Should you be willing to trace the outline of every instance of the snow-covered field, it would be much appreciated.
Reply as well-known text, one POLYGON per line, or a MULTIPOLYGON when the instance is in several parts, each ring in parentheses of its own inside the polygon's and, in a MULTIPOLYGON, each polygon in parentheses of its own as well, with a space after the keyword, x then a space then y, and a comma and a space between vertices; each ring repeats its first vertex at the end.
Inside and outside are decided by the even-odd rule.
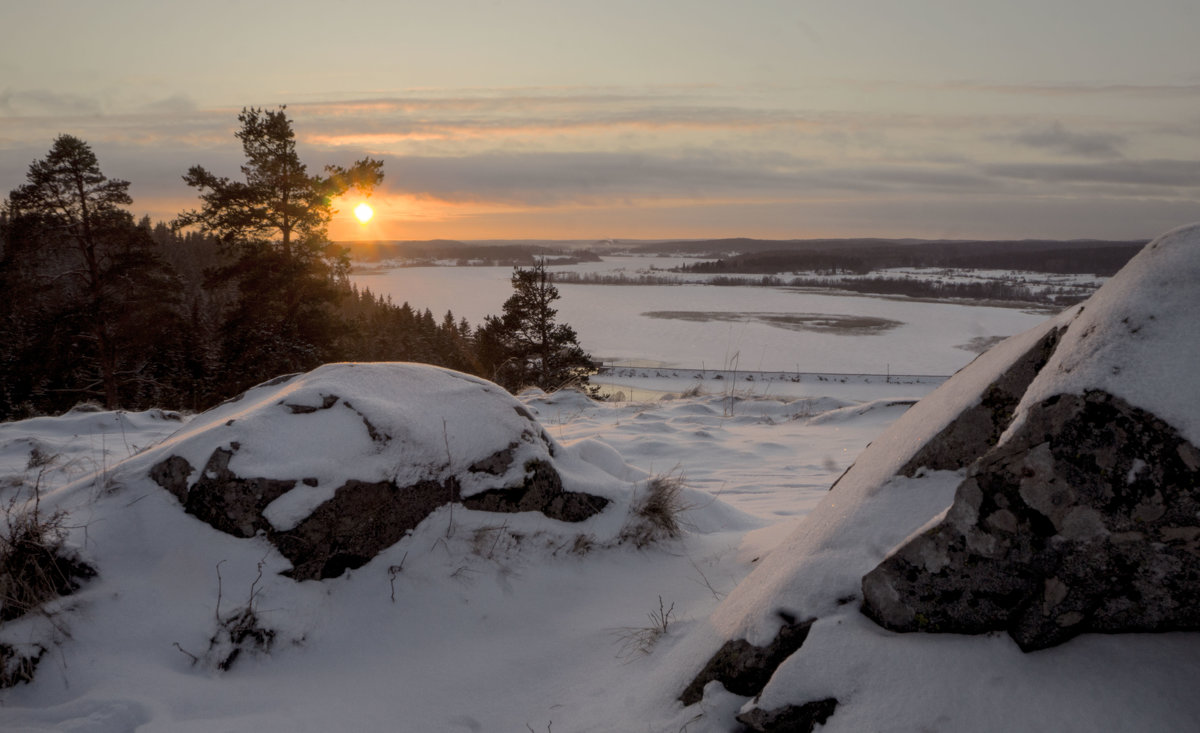
MULTIPOLYGON (((598 359, 615 364, 644 364, 697 369, 779 370, 818 373, 949 375, 970 361, 984 344, 1024 331, 1047 317, 1018 309, 916 301, 905 299, 841 295, 752 286, 614 286, 559 284, 558 319, 576 328, 582 346, 598 359), (840 317, 831 322, 818 316, 840 317)), ((432 312, 439 317, 448 310, 477 324, 488 314, 498 314, 511 292, 511 267, 411 267, 352 274, 351 278, 358 286, 432 312)), ((634 273, 678 265, 681 258, 616 257, 600 262, 554 268, 579 272, 634 273)))
MULTIPOLYGON (((457 533, 446 534, 447 516, 435 513, 413 537, 340 579, 299 583, 269 574, 258 586, 263 617, 289 639, 268 656, 242 659, 229 673, 193 666, 188 654, 201 654, 214 624, 221 564, 225 612, 246 600, 257 563, 271 553, 264 541, 229 538, 190 517, 161 489, 106 495, 109 472, 117 462, 186 426, 170 413, 81 413, 0 425, 0 472, 11 492, 18 478, 36 479, 40 471, 27 468, 32 448, 59 457, 40 482, 50 489, 82 476, 109 508, 79 519, 70 539, 88 556, 101 558, 101 576, 64 601, 63 635, 43 660, 35 683, 0 691, 0 729, 7 731, 444 731, 659 731, 672 714, 681 668, 666 674, 657 661, 689 628, 707 617, 719 601, 821 498, 864 446, 934 384, 841 383, 812 382, 803 397, 716 393, 647 402, 596 403, 572 392, 521 398, 556 441, 595 453, 602 442, 644 473, 680 476, 689 487, 685 537, 657 548, 599 548, 585 554, 515 550, 503 543, 476 553, 477 534, 459 513, 457 533), (668 630, 647 655, 629 647, 629 635, 647 627, 660 599, 670 611, 668 630), (119 620, 125 614, 145 614, 156 621, 133 629, 119 620)), ((7 624, 2 640, 11 644, 40 632, 33 622, 7 624)))

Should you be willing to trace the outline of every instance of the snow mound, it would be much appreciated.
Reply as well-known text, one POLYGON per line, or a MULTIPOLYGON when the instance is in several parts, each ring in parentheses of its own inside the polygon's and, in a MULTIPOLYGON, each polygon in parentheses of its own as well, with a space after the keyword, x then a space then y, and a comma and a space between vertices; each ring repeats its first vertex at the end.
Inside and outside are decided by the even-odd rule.
MULTIPOLYGON (((1177 671, 1181 648, 1200 653, 1200 635, 1177 633, 1170 645, 1154 637, 1127 633, 1119 641, 1086 635, 1046 656, 1022 654, 1013 642, 994 635, 942 636, 892 634, 871 623, 860 611, 894 629, 977 633, 1019 627, 1014 637, 1025 650, 1060 642, 1082 631, 1192 628, 1200 577, 1200 390, 1194 388, 1193 366, 1200 360, 1200 226, 1172 231, 1152 243, 1085 304, 993 347, 894 422, 834 485, 827 499, 674 650, 675 660, 692 675, 679 679, 681 721, 692 719, 695 705, 729 711, 728 694, 745 702, 737 719, 754 730, 1112 730, 1114 723, 1132 727, 1130 695, 1153 694, 1157 719, 1152 728, 1189 726, 1200 716, 1200 706, 1177 671), (1023 695, 1003 707, 1003 717, 980 719, 989 706, 962 705, 974 697, 978 669, 1023 695), (935 609, 972 609, 981 598, 1004 611, 1004 621, 954 626, 935 609), (983 570, 959 586, 930 582, 946 569, 975 564, 983 570), (1143 611, 1139 597, 1164 624, 1119 624, 1143 611), (1000 573, 1004 552, 1025 553, 1024 563, 1000 573), (1033 537, 1054 552, 997 537, 1033 537), (998 463, 1010 478, 1007 494, 994 476, 998 463)), ((705 730, 729 730, 734 720, 708 720, 705 730)))
POLYGON ((306 374, 282 377, 260 385, 197 418, 168 440, 119 468, 118 477, 148 476, 182 502, 187 512, 236 537, 251 537, 262 532, 294 565, 289 574, 298 579, 328 578, 360 566, 407 534, 438 507, 460 502, 468 508, 503 512, 538 511, 554 519, 580 523, 629 493, 631 473, 622 471, 618 458, 595 451, 567 453, 551 439, 524 405, 496 385, 465 374, 418 364, 346 364, 329 364, 306 374))
POLYGON ((1057 394, 1080 394, 1092 390, 1102 390, 1165 420, 1193 445, 1200 445, 1200 391, 1195 376, 1200 354, 1200 223, 1170 231, 1149 244, 1086 302, 1071 323, 1052 359, 1025 392, 1010 432, 1017 429, 1032 406, 1057 394))

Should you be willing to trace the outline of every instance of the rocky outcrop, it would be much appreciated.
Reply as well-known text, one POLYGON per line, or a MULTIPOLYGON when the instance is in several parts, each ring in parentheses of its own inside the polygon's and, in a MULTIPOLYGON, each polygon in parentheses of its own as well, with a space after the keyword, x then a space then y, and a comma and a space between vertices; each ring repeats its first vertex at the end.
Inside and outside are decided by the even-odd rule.
POLYGON ((1052 646, 1083 632, 1157 631, 1200 627, 1200 451, 1163 421, 1103 391, 1081 395, 1057 395, 1032 407, 1016 434, 974 464, 945 520, 912 540, 863 578, 864 612, 889 630, 973 633, 1005 629, 1025 651, 1052 646))
MULTIPOLYGON (((972 728, 975 721, 954 718, 956 705, 899 700, 892 691, 897 675, 917 675, 943 698, 979 692, 979 679, 961 679, 964 670, 988 669, 992 662, 1043 672, 1047 657, 1014 658, 994 639, 920 641, 881 633, 877 624, 893 631, 975 633, 1006 631, 1024 651, 1045 649, 1083 633, 1157 632, 1200 629, 1200 391, 1196 387, 1195 365, 1200 362, 1200 224, 1171 232, 1150 243, 1087 302, 989 350, 921 401, 869 445, 789 539, 779 545, 718 607, 692 656, 715 661, 761 648, 777 627, 778 608, 814 621, 803 646, 778 663, 761 689, 739 688, 749 699, 736 719, 753 730, 811 730, 819 714, 854 730, 867 709, 906 708, 909 716, 896 729, 972 728)), ((1096 682, 1078 685, 1045 675, 1041 683, 1083 705, 1096 696, 1096 682)), ((1052 659, 1088 666, 1098 646, 1066 647, 1052 659)), ((1101 646, 1114 655, 1159 644, 1137 638, 1101 646)), ((1112 692, 1126 693, 1140 673, 1122 670, 1112 692)), ((725 680, 705 669, 696 681, 725 680)), ((692 685, 684 703, 699 699, 692 685)), ((1070 721, 1045 724, 1057 729, 1070 721)))
POLYGON ((470 509, 503 513, 537 511, 553 519, 568 522, 582 521, 602 511, 609 502, 605 498, 581 492, 569 492, 564 490, 561 478, 551 465, 544 461, 530 461, 525 467, 527 472, 525 482, 512 488, 486 490, 463 500, 463 505, 470 509))
POLYGON ((790 705, 770 711, 756 708, 738 715, 737 720, 752 730, 761 733, 811 733, 817 724, 824 724, 836 709, 838 702, 835 698, 827 698, 800 705, 790 705))
POLYGON ((610 502, 606 497, 566 490, 554 461, 558 450, 525 407, 493 384, 454 372, 412 364, 339 365, 266 383, 196 419, 195 426, 161 448, 148 476, 182 502, 186 511, 215 528, 238 537, 264 536, 294 565, 287 574, 298 580, 330 578, 361 565, 400 540, 439 507, 460 502, 470 509, 500 512, 539 512, 554 520, 578 523, 602 511, 610 502))
POLYGON ((172 455, 151 468, 151 478, 182 501, 187 511, 220 530, 238 537, 251 537, 270 528, 270 524, 262 515, 263 510, 272 502, 296 486, 297 481, 266 478, 245 478, 237 476, 229 467, 229 462, 241 445, 234 441, 229 448, 221 448, 213 452, 195 484, 189 489, 186 482, 192 471, 189 463, 182 457, 172 455))
POLYGON ((743 696, 754 696, 761 692, 774 672, 784 660, 799 649, 807 637, 813 621, 797 622, 794 618, 781 614, 783 625, 770 644, 763 646, 756 646, 743 639, 729 640, 717 651, 680 695, 679 700, 688 706, 701 700, 704 688, 709 682, 718 681, 729 691, 743 696))
POLYGON ((1200 424, 1200 392, 1195 389, 1194 363, 1200 356, 1200 329, 1196 326, 1199 226, 1170 232, 1151 243, 1076 313, 1030 381, 1013 409, 1015 416, 996 445, 973 462, 944 519, 902 545, 862 579, 865 614, 892 630, 975 633, 1004 629, 1026 650, 1046 648, 1085 632, 1136 632, 1200 628, 1200 424))
POLYGON ((1003 373, 984 390, 977 404, 966 409, 911 457, 899 471, 901 475, 913 477, 920 469, 934 470, 958 470, 969 465, 997 443, 1001 435, 1012 421, 1016 407, 1027 388, 1054 352, 1064 329, 1056 328, 1051 330, 1011 364, 1003 373))

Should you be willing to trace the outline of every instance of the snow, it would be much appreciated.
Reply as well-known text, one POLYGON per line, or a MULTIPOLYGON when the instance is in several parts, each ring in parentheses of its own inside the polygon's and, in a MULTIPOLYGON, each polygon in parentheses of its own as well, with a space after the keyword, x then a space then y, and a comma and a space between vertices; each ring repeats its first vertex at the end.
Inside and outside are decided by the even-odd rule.
POLYGON ((1054 395, 1096 389, 1106 391, 1164 419, 1195 445, 1200 445, 1200 387, 1194 378, 1200 359, 1200 286, 1200 225, 1190 225, 1166 233, 1149 244, 1089 300, 1070 325, 1052 359, 1031 386, 1018 408, 1018 419, 1029 406, 1054 395))
POLYGON ((1117 641, 1090 636, 1044 653, 1020 654, 1011 640, 1000 636, 966 637, 891 634, 865 619, 858 611, 861 578, 908 537, 942 518, 964 473, 938 470, 907 478, 895 474, 914 452, 965 408, 978 401, 984 388, 1051 329, 1070 325, 1057 350, 1017 409, 1059 392, 1105 388, 1151 411, 1164 410, 1184 432, 1194 426, 1197 403, 1193 373, 1200 333, 1189 317, 1198 304, 1194 284, 1200 267, 1199 228, 1170 232, 1148 248, 1089 301, 985 353, 897 420, 860 455, 853 466, 785 543, 779 545, 681 646, 680 659, 703 659, 727 639, 744 638, 756 646, 770 643, 782 624, 778 611, 799 619, 818 619, 806 644, 775 672, 756 705, 767 710, 832 697, 839 700, 839 710, 824 727, 831 731, 888 730, 1095 730, 1194 729, 1200 720, 1200 706, 1180 676, 1199 669, 1200 634, 1174 634, 1172 645, 1153 635, 1123 635, 1117 641))
MULTIPOLYGON (((561 299, 555 303, 559 319, 575 328, 582 346, 596 358, 618 365, 643 365, 648 359, 666 367, 693 369, 783 370, 828 373, 949 375, 973 359, 972 343, 994 337, 1007 337, 1027 330, 1045 319, 1045 314, 1018 309, 816 292, 774 287, 685 285, 643 286, 558 284, 561 299), (830 331, 797 331, 747 314, 788 315, 798 313, 888 319, 902 325, 868 336, 830 331), (689 320, 652 317, 646 314, 664 311, 689 313, 689 320)), ((511 292, 511 267, 407 267, 350 276, 356 285, 433 312, 438 318, 448 310, 474 324, 497 312, 511 292)), ((678 265, 678 258, 606 257, 604 262, 552 268, 572 271, 608 273, 678 265)))
MULTIPOLYGON (((0 690, 0 729, 7 731, 436 731, 730 731, 734 714, 750 702, 711 683, 701 704, 685 708, 675 699, 716 648, 728 637, 766 643, 779 628, 778 610, 817 620, 804 647, 778 670, 759 702, 765 708, 834 696, 840 704, 822 731, 1197 730, 1200 722, 1193 681, 1200 676, 1200 633, 1085 635, 1052 649, 1024 655, 1007 636, 893 634, 873 624, 857 610, 860 577, 907 537, 941 516, 962 476, 950 470, 895 478, 896 469, 1048 329, 1070 324, 1066 346, 1035 384, 1043 395, 1083 388, 1097 380, 1140 407, 1167 410, 1171 423, 1191 436, 1195 430, 1195 326, 1166 312, 1197 305, 1194 287, 1166 302, 1159 281, 1136 261, 1092 301, 1036 326, 975 359, 949 380, 895 382, 879 378, 761 382, 697 379, 688 371, 627 380, 643 400, 597 403, 573 392, 495 395, 495 409, 479 420, 444 390, 475 396, 496 389, 472 377, 402 365, 336 365, 278 384, 262 386, 200 418, 161 412, 75 413, 0 425, 0 502, 26 496, 35 480, 44 490, 42 509, 70 512, 70 541, 101 573, 78 592, 53 604, 53 620, 36 615, 0 626, 0 643, 49 645, 34 683, 0 690), (372 561, 333 580, 296 582, 277 574, 290 565, 262 538, 234 539, 183 513, 176 499, 145 477, 145 470, 168 452, 179 452, 199 469, 215 449, 240 442, 232 467, 240 473, 319 480, 283 496, 267 512, 280 528, 306 515, 350 468, 365 479, 401 476, 409 460, 430 476, 506 444, 504 429, 544 431, 569 488, 585 486, 629 504, 655 475, 684 481, 683 537, 644 550, 608 542, 626 517, 608 510, 580 525, 560 524, 535 513, 497 515, 444 506, 372 561), (202 660, 220 617, 250 602, 277 637, 269 654, 245 654, 227 673, 202 660), (668 628, 646 656, 623 651, 622 636, 646 627, 660 600, 673 609, 668 628), (1064 369, 1093 342, 1106 365, 1145 375, 1147 383, 1064 369), (1129 314, 1140 319, 1148 339, 1124 348, 1104 330, 1129 314), (404 456, 378 452, 361 418, 403 440, 404 456), (382 386, 375 370, 403 369, 423 388, 382 386), (28 466, 32 448, 59 459, 45 470, 28 466), (1155 395, 1167 379, 1178 407, 1155 395), (1171 346, 1170 333, 1191 333, 1189 344, 1171 346), (322 409, 294 414, 288 404, 322 409), (1123 307, 1108 288, 1124 292, 1123 307)), ((906 323, 925 318, 910 337, 937 332, 929 364, 957 370, 971 355, 950 345, 962 337, 958 306, 925 304, 929 311, 897 311, 906 323)), ((772 337, 787 358, 848 344, 847 371, 860 375, 893 358, 889 336, 861 336, 812 349, 806 335, 776 330, 772 337)), ((1181 230, 1154 256, 1184 282, 1196 282, 1194 230, 1181 230)), ((974 308, 985 335, 1019 325, 974 308)), ((641 352, 649 360, 670 361, 674 341, 641 352)))
MULTIPOLYGON (((177 423, 149 413, 100 413, 31 420, 0 426, 0 475, 32 478, 26 467, 30 445, 52 446, 62 457, 45 479, 53 486, 75 481, 43 498, 44 507, 62 506, 82 520, 69 539, 102 573, 63 604, 71 638, 59 637, 40 667, 37 682, 0 691, 0 728, 5 730, 186 731, 219 729, 271 731, 378 730, 546 730, 655 730, 678 712, 674 676, 663 676, 659 660, 733 588, 754 563, 828 486, 899 408, 872 409, 821 424, 812 416, 853 403, 813 392, 808 399, 743 394, 729 415, 727 396, 716 394, 653 402, 596 403, 574 392, 526 394, 519 400, 561 450, 557 460, 569 485, 581 480, 600 486, 635 482, 635 494, 650 475, 676 474, 686 482, 683 539, 641 551, 626 545, 572 552, 576 535, 614 533, 613 518, 559 527, 535 514, 493 515, 456 508, 436 511, 408 537, 365 566, 333 580, 297 583, 276 574, 289 566, 262 538, 236 540, 184 514, 175 499, 150 481, 133 477, 169 451, 187 452, 199 464, 235 430, 249 451, 251 428, 265 409, 287 420, 318 420, 326 450, 343 451, 364 470, 378 470, 359 452, 361 420, 349 436, 334 407, 294 416, 277 403, 319 406, 332 391, 366 412, 367 401, 353 390, 364 367, 340 366, 253 391, 209 415, 177 423), (255 586, 261 616, 279 635, 269 656, 246 656, 228 673, 193 664, 182 650, 201 657, 214 630, 220 577, 222 615, 246 603, 262 561, 264 573, 255 586), (670 628, 651 656, 619 655, 621 630, 644 627, 660 596, 675 607, 670 628), (84 476, 61 467, 94 454, 98 444, 108 446, 108 473, 84 476)), ((28 642, 55 636, 44 622, 7 623, 0 640, 28 642)), ((265 464, 283 466, 282 430, 256 453, 265 464)), ((888 396, 897 385, 857 385, 866 405, 888 396)), ((322 469, 314 455, 297 455, 297 477, 322 469)), ((445 463, 440 418, 429 453, 445 463)), ((909 399, 919 398, 930 386, 913 384, 909 399)), ((391 396, 419 404, 419 393, 391 396)), ((845 394, 844 383, 819 383, 845 394)), ((476 382, 453 377, 472 391, 476 382)))
MULTIPOLYGON (((469 375, 412 364, 332 364, 277 384, 275 379, 200 416, 154 451, 154 456, 130 463, 125 470, 137 472, 170 454, 180 455, 197 469, 203 468, 214 450, 239 444, 228 466, 237 475, 297 480, 316 479, 317 487, 295 489, 269 510, 278 528, 295 524, 339 485, 349 466, 353 478, 365 482, 392 481, 400 486, 466 473, 471 463, 507 448, 513 436, 526 433, 509 473, 498 477, 483 473, 471 474, 462 487, 464 496, 500 486, 521 471, 526 460, 549 458, 550 445, 537 442, 536 424, 516 411, 521 405, 494 384, 469 375), (481 413, 480 397, 490 397, 481 413), (384 450, 380 436, 389 436, 384 450)), ((191 485, 199 478, 199 470, 188 480, 191 485)))

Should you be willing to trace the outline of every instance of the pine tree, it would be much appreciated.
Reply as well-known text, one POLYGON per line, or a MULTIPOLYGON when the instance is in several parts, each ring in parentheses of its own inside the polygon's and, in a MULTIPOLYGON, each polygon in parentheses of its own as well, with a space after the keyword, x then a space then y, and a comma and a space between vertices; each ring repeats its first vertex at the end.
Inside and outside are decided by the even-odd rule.
POLYGON ((511 391, 527 386, 535 386, 548 391, 574 384, 586 385, 588 377, 594 370, 593 360, 579 345, 576 332, 570 325, 556 323, 557 310, 551 305, 561 297, 545 268, 545 260, 540 260, 530 269, 515 267, 510 281, 515 292, 505 301, 501 317, 489 316, 476 334, 476 352, 485 375, 511 391))
POLYGON ((135 225, 131 214, 123 208, 131 203, 127 181, 107 178, 101 171, 96 156, 86 142, 69 135, 59 135, 45 158, 30 164, 25 184, 10 192, 8 235, 0 270, 8 299, 4 306, 5 340, 16 339, 26 351, 8 353, 25 365, 28 375, 16 375, 23 384, 19 396, 8 383, 8 400, 30 399, 52 410, 59 406, 57 400, 99 395, 109 410, 137 401, 145 386, 156 379, 150 360, 142 350, 146 339, 175 328, 172 294, 179 290, 173 273, 159 257, 148 229, 135 225))
POLYGON ((238 118, 241 126, 237 134, 247 161, 242 167, 244 182, 217 176, 196 165, 183 177, 186 183, 200 191, 201 209, 183 212, 174 222, 176 226, 198 225, 203 233, 215 236, 230 262, 214 272, 209 285, 236 287, 236 300, 222 324, 223 361, 238 378, 229 388, 240 388, 283 372, 308 369, 338 356, 339 320, 332 306, 349 291, 344 282, 349 263, 345 251, 329 241, 326 228, 333 214, 332 200, 354 187, 368 194, 382 179, 382 162, 365 157, 348 168, 327 165, 324 175, 310 175, 298 155, 292 126, 282 107, 278 110, 244 109, 238 118))

